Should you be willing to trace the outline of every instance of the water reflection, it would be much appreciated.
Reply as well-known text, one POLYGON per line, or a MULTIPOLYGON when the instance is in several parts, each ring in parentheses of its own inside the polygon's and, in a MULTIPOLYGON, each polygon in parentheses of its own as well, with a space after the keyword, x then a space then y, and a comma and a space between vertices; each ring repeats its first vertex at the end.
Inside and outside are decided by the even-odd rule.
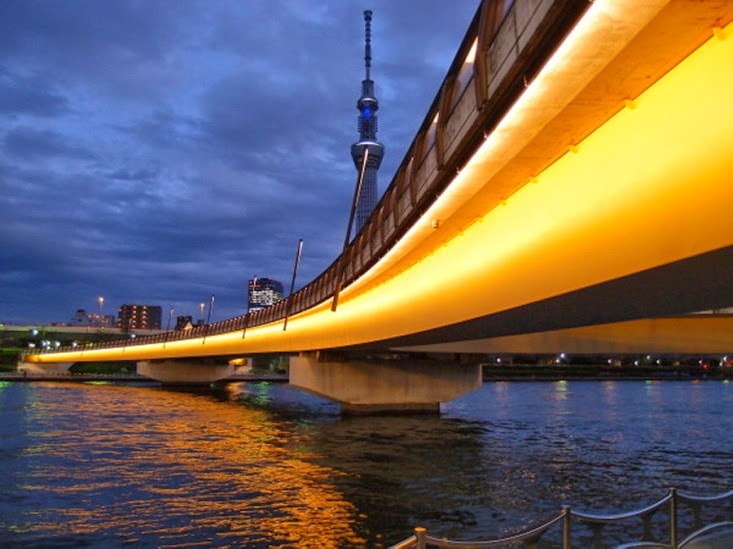
POLYGON ((172 392, 159 388, 51 386, 38 393, 44 397, 32 414, 34 443, 15 456, 13 484, 3 486, 3 493, 22 494, 26 500, 22 516, 14 518, 14 532, 32 534, 27 541, 69 536, 75 539, 96 539, 102 531, 119 543, 177 544, 203 540, 214 544, 241 543, 243 539, 254 545, 338 546, 361 543, 353 531, 355 510, 330 483, 332 472, 304 459, 294 449, 290 433, 268 419, 266 412, 239 406, 223 406, 207 395, 172 392))
MULTIPOLYGON (((490 383, 481 391, 458 400, 444 408, 445 415, 480 420, 486 428, 483 445, 494 453, 506 472, 500 479, 512 479, 502 484, 495 477, 484 489, 505 494, 512 517, 533 522, 526 512, 529 507, 535 518, 550 514, 569 502, 591 512, 615 512, 640 506, 657 498, 673 485, 692 493, 718 493, 730 489, 733 476, 733 442, 724 423, 715 418, 733 412, 733 393, 725 383, 709 382, 693 385, 682 382, 658 382, 652 385, 631 381, 587 382, 574 381, 566 383, 528 383, 512 385, 513 398, 504 400, 504 410, 496 412, 486 396, 491 393, 490 383), (702 389, 702 396, 690 407, 690 394, 702 389)), ((491 537, 506 531, 502 524, 495 523, 485 528, 491 537)))
POLYGON ((693 493, 718 493, 730 488, 733 471, 733 448, 726 420, 733 411, 733 385, 716 382, 692 384, 681 382, 567 382, 486 383, 479 391, 443 406, 442 416, 340 417, 337 405, 305 394, 284 384, 230 384, 199 392, 143 387, 20 383, 0 389, 0 449, 5 476, 0 477, 0 541, 21 545, 83 545, 92 546, 200 544, 257 547, 380 547, 404 538, 417 525, 427 526, 435 535, 467 539, 493 538, 537 522, 569 502, 589 512, 616 512, 654 501, 672 485, 693 493))

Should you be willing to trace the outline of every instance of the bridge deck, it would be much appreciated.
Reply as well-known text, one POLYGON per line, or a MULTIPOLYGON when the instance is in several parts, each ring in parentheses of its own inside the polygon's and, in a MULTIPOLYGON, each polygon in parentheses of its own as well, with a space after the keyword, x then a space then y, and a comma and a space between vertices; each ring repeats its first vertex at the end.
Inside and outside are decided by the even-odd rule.
POLYGON ((733 7, 727 2, 668 2, 660 0, 619 0, 596 3, 516 0, 504 21, 497 21, 490 2, 484 2, 409 152, 371 219, 344 254, 325 273, 286 302, 257 314, 206 328, 189 341, 168 341, 29 357, 39 361, 161 358, 290 351, 361 346, 381 347, 505 335, 725 307, 733 304, 733 242, 729 216, 718 208, 733 201, 729 178, 733 164, 728 148, 733 139, 733 113, 729 107, 733 57, 733 7), (330 299, 338 285, 344 283, 336 313, 331 313, 330 299), (283 331, 282 318, 289 313, 288 331, 283 331))

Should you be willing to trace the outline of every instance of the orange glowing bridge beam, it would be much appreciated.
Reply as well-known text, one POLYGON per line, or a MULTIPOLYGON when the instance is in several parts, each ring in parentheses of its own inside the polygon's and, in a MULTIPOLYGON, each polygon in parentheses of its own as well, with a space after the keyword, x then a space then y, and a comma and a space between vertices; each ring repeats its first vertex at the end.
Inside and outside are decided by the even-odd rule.
MULTIPOLYGON (((141 360, 377 346, 383 348, 462 339, 500 336, 628 320, 733 305, 733 223, 729 206, 733 201, 733 109, 730 104, 733 75, 733 29, 730 6, 712 14, 715 3, 642 0, 595 0, 507 111, 439 197, 367 271, 342 289, 336 313, 326 300, 289 317, 287 331, 282 330, 282 320, 203 338, 106 349, 91 349, 28 356, 29 361, 141 360)), ((464 66, 479 62, 475 49, 466 47, 464 66)), ((367 227, 361 232, 373 237, 377 229, 367 227)), ((441 125, 440 109, 431 121, 441 125)))

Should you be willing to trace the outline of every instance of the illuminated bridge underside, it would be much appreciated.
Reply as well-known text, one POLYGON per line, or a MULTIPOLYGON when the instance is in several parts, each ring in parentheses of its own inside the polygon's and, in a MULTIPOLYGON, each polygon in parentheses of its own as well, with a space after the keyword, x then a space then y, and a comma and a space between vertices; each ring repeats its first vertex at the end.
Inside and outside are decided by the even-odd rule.
POLYGON ((720 316, 696 315, 681 317, 646 319, 616 323, 572 328, 535 333, 408 347, 399 350, 415 352, 442 352, 474 354, 505 354, 509 355, 526 354, 572 353, 578 355, 602 355, 609 356, 650 354, 661 355, 694 355, 703 356, 711 354, 725 355, 733 352, 733 315, 720 316))
MULTIPOLYGON (((733 294, 731 271, 733 267, 733 246, 713 252, 541 301, 434 330, 390 340, 390 347, 416 351, 471 352, 493 352, 499 342, 484 342, 484 351, 479 350, 481 345, 466 344, 466 340, 494 338, 519 334, 529 334, 525 339, 504 339, 501 344, 527 343, 526 352, 554 352, 556 345, 548 345, 547 351, 540 351, 539 346, 544 343, 564 341, 565 350, 578 346, 588 352, 622 351, 623 342, 618 340, 612 349, 599 345, 586 349, 584 341, 589 334, 604 341, 613 340, 621 332, 629 336, 626 352, 635 352, 638 348, 633 342, 645 338, 649 323, 634 321, 617 323, 618 320, 642 319, 646 317, 675 315, 690 311, 716 308, 733 294), (546 332, 593 325, 593 330, 572 330, 546 337, 546 332)), ((656 342, 648 341, 648 351, 662 352, 664 346, 669 353, 730 352, 733 347, 733 323, 730 318, 704 316, 691 319, 675 319, 671 326, 668 320, 664 326, 676 332, 679 338, 672 336, 656 342), (721 324, 730 329, 720 331, 721 324), (716 339, 707 336, 714 334, 716 339)), ((659 324, 664 319, 652 319, 659 324)))
MULTIPOLYGON (((286 332, 281 321, 247 330, 199 339, 131 347, 33 356, 28 360, 145 360, 170 357, 241 355, 262 352, 294 352, 324 349, 391 348, 522 334, 733 306, 733 219, 730 206, 733 201, 733 109, 730 104, 733 81, 733 27, 712 28, 730 21, 730 5, 724 2, 615 1, 611 2, 613 15, 601 15, 592 28, 569 35, 576 41, 556 54, 528 86, 527 90, 438 200, 384 259, 341 293, 337 312, 331 312, 329 301, 289 318, 286 332)), ((584 19, 592 15, 601 1, 593 3, 584 19)))

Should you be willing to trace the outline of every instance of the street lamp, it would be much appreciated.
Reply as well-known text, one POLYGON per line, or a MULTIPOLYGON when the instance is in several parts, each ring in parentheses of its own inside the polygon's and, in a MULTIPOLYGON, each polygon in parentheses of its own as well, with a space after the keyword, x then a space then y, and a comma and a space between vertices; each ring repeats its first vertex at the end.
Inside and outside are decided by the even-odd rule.
POLYGON ((170 328, 172 317, 174 313, 174 307, 171 307, 169 311, 169 315, 168 320, 166 331, 170 331, 170 328))
POLYGON ((208 313, 207 317, 206 324, 210 323, 212 311, 214 304, 215 297, 213 293, 210 298, 208 313))
POLYGON ((99 325, 101 326, 104 324, 103 319, 103 311, 104 297, 100 296, 98 297, 99 311, 99 325))
POLYGON ((204 322, 204 317, 205 303, 201 302, 199 306, 200 308, 200 316, 201 324, 205 323, 204 322))

